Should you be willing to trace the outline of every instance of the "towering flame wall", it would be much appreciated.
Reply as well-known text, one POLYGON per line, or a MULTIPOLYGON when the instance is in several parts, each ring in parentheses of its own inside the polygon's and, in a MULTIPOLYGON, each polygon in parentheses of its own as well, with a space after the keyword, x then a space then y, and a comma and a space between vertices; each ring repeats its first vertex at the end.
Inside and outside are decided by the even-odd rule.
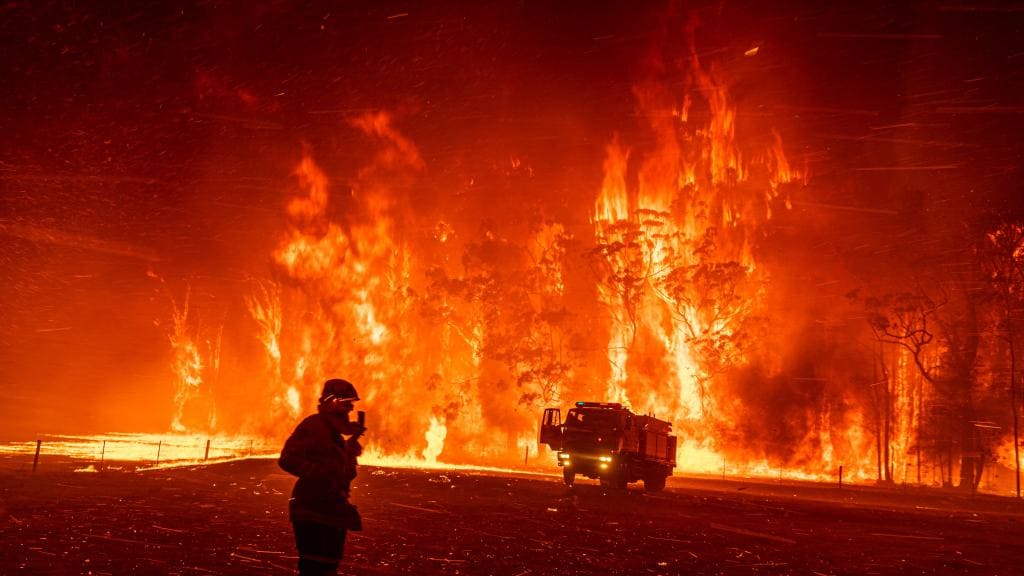
MULTIPOLYGON (((356 382, 371 424, 369 454, 378 458, 510 465, 534 446, 539 410, 581 399, 616 401, 672 421, 681 440, 678 464, 683 470, 829 476, 842 464, 849 478, 906 476, 911 450, 919 441, 921 395, 905 352, 883 354, 870 382, 842 359, 826 370, 785 365, 814 352, 790 350, 778 335, 803 330, 806 313, 776 301, 793 270, 760 249, 774 218, 792 208, 788 191, 804 185, 808 174, 788 161, 780 132, 769 125, 760 132, 742 125, 722 70, 702 62, 692 41, 697 23, 690 21, 685 58, 672 51, 649 54, 647 78, 633 87, 639 143, 614 133, 606 143, 599 187, 574 195, 586 199, 557 214, 533 207, 513 207, 507 212, 454 212, 442 203, 426 211, 417 200, 433 169, 390 111, 349 115, 348 127, 360 135, 366 163, 346 175, 330 177, 317 158, 331 151, 308 148, 294 169, 293 185, 281 215, 285 229, 270 257, 273 273, 245 287, 249 324, 262 346, 263 407, 243 428, 271 438, 284 436, 297 419, 314 409, 322 380, 339 375, 356 382)), ((195 405, 221 349, 200 350, 188 328, 188 299, 175 307, 171 340, 179 383, 174 427, 181 430, 185 404, 195 405)), ((217 409, 206 404, 197 423, 215 429, 217 409)), ((531 168, 513 156, 506 174, 530 174, 531 168)))
POLYGON ((314 405, 324 378, 346 376, 358 385, 370 421, 369 452, 377 457, 409 461, 514 464, 535 448, 539 409, 580 400, 614 400, 673 421, 683 469, 822 477, 843 466, 847 477, 970 485, 984 472, 988 482, 1019 458, 1014 443, 1024 270, 1014 78, 1021 78, 1015 30, 998 11, 926 3, 875 10, 804 1, 764 7, 734 4, 521 2, 404 4, 357 2, 204 4, 183 11, 113 5, 11 3, 1 24, 13 48, 1 56, 11 74, 0 112, 12 137, 0 142, 0 392, 0 433, 148 431, 254 435, 275 446, 314 405))
POLYGON ((804 175, 790 167, 777 131, 754 140, 767 143, 747 150, 737 141, 736 112, 723 81, 704 68, 693 49, 685 65, 635 87, 636 104, 655 145, 636 151, 619 135, 607 143, 601 189, 593 191, 593 204, 575 206, 583 226, 540 215, 520 237, 510 237, 502 223, 451 220, 444 214, 417 214, 409 199, 428 166, 388 112, 366 113, 350 121, 376 152, 349 182, 328 179, 311 150, 295 168, 296 188, 285 212, 289 228, 272 256, 278 274, 254 288, 246 302, 264 345, 275 414, 265 432, 279 434, 313 406, 323 378, 341 374, 359 383, 374 429, 371 449, 379 455, 456 462, 511 462, 533 443, 539 409, 584 398, 617 401, 673 421, 683 440, 679 466, 693 470, 713 470, 741 456, 765 470, 789 466, 808 474, 828 473, 837 460, 855 463, 870 451, 860 441, 834 446, 831 437, 848 437, 856 422, 830 418, 828 405, 804 416, 813 422, 801 426, 796 463, 728 440, 743 413, 722 383, 769 347, 750 336, 765 313, 763 293, 771 289, 771 275, 755 258, 755 248, 774 211, 787 209, 785 186, 804 175), (683 89, 670 90, 672 73, 687 80, 683 89))

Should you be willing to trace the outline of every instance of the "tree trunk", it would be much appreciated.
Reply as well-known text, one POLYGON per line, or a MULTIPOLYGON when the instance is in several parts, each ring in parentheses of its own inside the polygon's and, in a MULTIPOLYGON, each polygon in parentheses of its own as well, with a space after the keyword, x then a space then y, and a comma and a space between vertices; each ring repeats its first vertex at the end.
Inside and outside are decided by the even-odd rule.
POLYGON ((921 485, 921 420, 924 412, 925 400, 924 396, 925 392, 925 380, 924 376, 919 376, 918 379, 918 484, 921 485))
POLYGON ((884 402, 885 402, 884 410, 885 414, 884 445, 885 478, 887 482, 892 482, 891 442, 892 405, 889 376, 887 369, 885 372, 886 377, 884 402))
POLYGON ((952 488, 953 486, 953 453, 954 455, 953 447, 951 439, 947 450, 946 461, 946 466, 947 468, 946 473, 947 481, 947 485, 952 488))
POLYGON ((874 406, 875 418, 876 455, 877 477, 877 481, 881 482, 883 478, 882 471, 882 412, 879 405, 877 389, 878 375, 878 365, 876 361, 873 365, 873 380, 872 397, 874 406))
POLYGON ((946 440, 945 444, 946 458, 945 462, 946 468, 946 477, 945 484, 951 488, 953 485, 953 467, 954 445, 953 439, 954 431, 954 416, 951 408, 947 414, 946 435, 946 440))
POLYGON ((966 491, 975 491, 979 480, 979 471, 981 459, 981 443, 978 430, 973 423, 975 419, 974 410, 966 401, 963 413, 960 436, 961 440, 961 464, 959 489, 966 491))
POLYGON ((1017 403, 1017 391, 1015 367, 1015 350, 1013 332, 1011 328, 1008 335, 1010 355, 1011 407, 1013 418, 1015 474, 1016 480, 1016 497, 1021 498, 1021 492, 1020 455, 1019 452, 1020 445, 1019 436, 1019 409, 1017 403))
POLYGON ((882 376, 881 401, 882 405, 879 411, 880 425, 880 464, 879 478, 888 483, 892 483, 891 444, 891 430, 892 412, 891 389, 891 379, 884 352, 880 345, 878 361, 882 376))

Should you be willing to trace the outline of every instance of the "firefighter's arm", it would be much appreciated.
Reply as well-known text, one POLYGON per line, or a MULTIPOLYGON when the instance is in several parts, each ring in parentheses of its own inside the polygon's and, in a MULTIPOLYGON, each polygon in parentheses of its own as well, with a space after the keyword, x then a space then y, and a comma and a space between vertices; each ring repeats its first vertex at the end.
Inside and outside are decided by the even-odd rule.
POLYGON ((346 440, 346 450, 350 456, 354 458, 360 456, 362 452, 362 448, 361 444, 358 440, 359 436, 352 436, 346 440))
POLYGON ((331 459, 318 458, 310 457, 315 440, 308 427, 300 425, 287 440, 278 461, 280 468, 293 475, 302 478, 329 480, 338 476, 340 472, 336 462, 331 459))

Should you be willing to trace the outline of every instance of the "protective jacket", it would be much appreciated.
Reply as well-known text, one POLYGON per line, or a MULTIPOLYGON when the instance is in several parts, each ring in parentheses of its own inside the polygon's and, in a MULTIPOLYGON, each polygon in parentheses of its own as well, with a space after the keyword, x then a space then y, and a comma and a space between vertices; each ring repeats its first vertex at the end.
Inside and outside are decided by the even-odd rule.
POLYGON ((310 522, 332 525, 353 530, 361 529, 357 510, 348 501, 350 485, 356 475, 357 457, 362 448, 353 438, 346 442, 339 432, 334 429, 326 417, 318 413, 308 417, 299 424, 284 445, 279 461, 279 467, 298 478, 294 486, 289 504, 289 517, 292 522, 310 522))

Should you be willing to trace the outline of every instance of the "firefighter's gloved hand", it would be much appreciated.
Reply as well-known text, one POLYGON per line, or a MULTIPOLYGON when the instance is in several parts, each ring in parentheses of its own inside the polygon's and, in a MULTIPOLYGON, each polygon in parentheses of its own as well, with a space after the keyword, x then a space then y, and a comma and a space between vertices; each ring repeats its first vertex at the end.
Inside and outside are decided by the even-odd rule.
POLYGON ((353 456, 357 456, 361 455, 362 451, 362 447, 358 440, 358 436, 354 436, 345 440, 347 451, 353 456))
POLYGON ((365 433, 367 429, 366 427, 356 422, 345 422, 341 429, 340 428, 341 433, 347 436, 353 436, 357 438, 365 433))

